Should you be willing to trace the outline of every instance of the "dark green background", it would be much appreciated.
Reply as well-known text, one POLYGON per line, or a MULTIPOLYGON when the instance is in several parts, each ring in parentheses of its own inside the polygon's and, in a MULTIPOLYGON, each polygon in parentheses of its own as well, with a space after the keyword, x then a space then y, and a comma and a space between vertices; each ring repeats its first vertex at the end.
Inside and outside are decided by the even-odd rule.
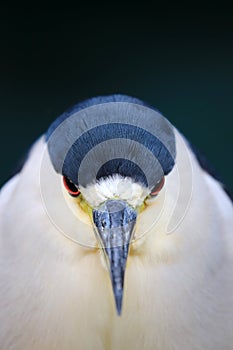
POLYGON ((1 168, 0 183, 4 183, 10 175, 17 161, 37 137, 45 131, 54 118, 71 105, 85 98, 101 94, 126 93, 143 99, 157 107, 171 122, 205 153, 228 185, 232 188, 233 163, 232 158, 233 134, 232 130, 233 102, 233 31, 231 9, 219 9, 212 3, 211 8, 203 9, 180 10, 176 8, 150 9, 144 13, 140 8, 136 10, 118 6, 110 9, 104 8, 98 12, 77 8, 65 9, 54 9, 13 12, 9 9, 1 12, 0 97, 1 139, 1 168))

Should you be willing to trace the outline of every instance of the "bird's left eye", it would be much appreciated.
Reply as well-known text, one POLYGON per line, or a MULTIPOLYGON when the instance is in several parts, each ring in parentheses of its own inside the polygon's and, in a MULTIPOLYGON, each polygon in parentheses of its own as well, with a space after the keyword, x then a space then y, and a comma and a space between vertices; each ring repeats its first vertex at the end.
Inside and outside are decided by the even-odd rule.
POLYGON ((152 190, 150 194, 150 196, 155 197, 153 196, 157 196, 159 192, 160 192, 164 185, 165 181, 165 177, 163 176, 161 180, 157 182, 157 183, 153 189, 152 190))
POLYGON ((65 176, 63 176, 63 182, 64 186, 68 192, 71 196, 75 197, 79 196, 81 192, 80 191, 78 187, 73 183, 65 176))

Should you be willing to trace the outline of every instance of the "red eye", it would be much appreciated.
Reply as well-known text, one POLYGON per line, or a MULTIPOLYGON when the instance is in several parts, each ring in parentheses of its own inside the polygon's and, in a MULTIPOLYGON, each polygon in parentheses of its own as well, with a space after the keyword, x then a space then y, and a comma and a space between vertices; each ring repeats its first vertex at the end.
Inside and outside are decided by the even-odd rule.
POLYGON ((76 186, 76 185, 71 182, 67 177, 63 176, 63 182, 64 186, 68 192, 71 196, 75 197, 79 196, 80 192, 81 193, 79 189, 76 186))
POLYGON ((164 185, 165 181, 165 177, 163 175, 163 177, 156 185, 152 190, 150 194, 152 196, 157 196, 160 191, 164 185))

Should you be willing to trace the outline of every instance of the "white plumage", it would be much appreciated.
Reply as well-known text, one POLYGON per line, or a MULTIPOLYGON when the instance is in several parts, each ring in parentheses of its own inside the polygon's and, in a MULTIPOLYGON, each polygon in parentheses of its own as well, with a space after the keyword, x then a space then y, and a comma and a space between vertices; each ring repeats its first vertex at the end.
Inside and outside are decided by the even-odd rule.
MULTIPOLYGON (((150 350, 233 350, 233 213, 232 204, 219 183, 202 170, 192 152, 188 150, 188 156, 192 169, 192 183, 185 183, 187 168, 187 153, 182 136, 176 131, 177 158, 175 167, 167 177, 165 185, 158 197, 147 200, 145 209, 139 214, 135 235, 135 240, 131 245, 126 271, 123 307, 122 315, 117 317, 109 276, 93 233, 91 220, 81 208, 77 209, 76 214, 79 219, 72 222, 67 222, 67 226, 86 235, 86 240, 92 242, 96 247, 85 247, 74 242, 61 233, 51 220, 44 204, 41 189, 41 160, 44 153, 45 143, 43 137, 36 142, 22 171, 12 179, 2 188, 0 198, 0 293, 0 350, 7 350, 113 350, 117 349, 150 350), (187 186, 184 195, 192 188, 190 201, 179 224, 171 234, 167 234, 167 228, 178 198, 178 174, 183 174, 181 186, 187 186)), ((60 177, 48 163, 48 187, 53 194, 54 211, 66 222, 59 200, 61 191, 60 177), (49 181, 54 176, 54 182, 49 181)), ((110 192, 118 178, 108 180, 107 186, 110 192)), ((107 197, 106 184, 101 182, 97 186, 107 197)), ((93 190, 86 189, 86 197, 92 202, 93 190)), ((75 200, 69 197, 71 207, 74 207, 75 200)), ((127 191, 130 183, 126 182, 127 191)))

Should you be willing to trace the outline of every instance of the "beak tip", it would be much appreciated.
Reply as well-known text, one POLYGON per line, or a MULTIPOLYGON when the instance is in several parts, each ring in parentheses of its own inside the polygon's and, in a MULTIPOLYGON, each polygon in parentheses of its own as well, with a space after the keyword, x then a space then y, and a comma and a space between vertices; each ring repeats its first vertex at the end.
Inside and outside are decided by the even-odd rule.
POLYGON ((121 309, 117 309, 117 316, 119 316, 120 318, 122 311, 121 313, 121 309))
POLYGON ((121 316, 122 312, 122 296, 118 297, 115 298, 115 299, 117 314, 119 316, 121 316))

